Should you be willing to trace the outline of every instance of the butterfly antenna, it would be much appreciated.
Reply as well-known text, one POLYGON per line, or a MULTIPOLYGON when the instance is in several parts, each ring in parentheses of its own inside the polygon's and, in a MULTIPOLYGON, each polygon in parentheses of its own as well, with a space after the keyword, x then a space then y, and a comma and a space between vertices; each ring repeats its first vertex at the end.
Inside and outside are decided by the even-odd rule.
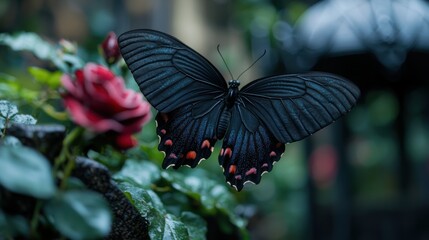
POLYGON ((224 58, 220 51, 220 44, 217 45, 217 50, 223 61, 231 77, 231 79, 235 79, 234 78, 224 58))
POLYGON ((266 54, 266 50, 264 50, 264 52, 260 55, 262 56, 260 56, 246 69, 238 76, 237 80, 247 71, 252 67, 266 54))

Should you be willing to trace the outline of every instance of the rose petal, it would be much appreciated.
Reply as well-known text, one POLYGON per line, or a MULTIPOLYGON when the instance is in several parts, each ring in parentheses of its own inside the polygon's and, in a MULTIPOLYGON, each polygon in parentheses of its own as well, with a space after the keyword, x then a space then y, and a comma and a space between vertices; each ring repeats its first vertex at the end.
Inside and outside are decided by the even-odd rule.
POLYGON ((78 101, 73 98, 64 98, 64 101, 72 116, 73 121, 79 125, 100 133, 105 132, 112 130, 117 132, 121 132, 124 128, 124 126, 118 122, 113 119, 107 119, 100 116, 84 106, 78 101))
POLYGON ((137 141, 132 135, 128 134, 121 134, 123 135, 118 135, 116 139, 115 144, 119 149, 125 150, 133 147, 137 145, 138 142, 137 141))

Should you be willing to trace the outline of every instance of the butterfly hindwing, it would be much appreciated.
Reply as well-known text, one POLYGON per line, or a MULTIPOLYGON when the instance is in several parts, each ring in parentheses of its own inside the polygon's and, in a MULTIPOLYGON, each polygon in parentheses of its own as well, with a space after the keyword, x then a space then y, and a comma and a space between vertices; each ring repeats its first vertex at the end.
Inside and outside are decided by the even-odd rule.
POLYGON ((349 111, 356 102, 360 93, 358 88, 352 83, 340 77, 331 74, 314 72, 314 73, 274 76, 256 80, 243 87, 240 92, 240 101, 264 123, 277 140, 284 143, 288 143, 297 141, 321 129, 334 121, 349 111))
POLYGON ((285 150, 285 145, 274 138, 274 137, 263 124, 260 124, 256 116, 240 105, 235 105, 232 110, 230 125, 225 135, 219 157, 219 164, 223 167, 226 180, 239 191, 243 188, 244 183, 248 181, 252 182, 256 184, 260 182, 262 173, 271 171, 274 163, 279 160, 282 154, 285 150))
POLYGON ((146 99, 160 112, 170 112, 180 107, 200 101, 212 99, 221 96, 227 89, 227 85, 224 79, 217 69, 207 60, 202 56, 175 38, 164 33, 152 30, 144 29, 130 31, 123 34, 118 38, 121 53, 146 99))
POLYGON ((163 169, 172 166, 176 169, 183 165, 194 167, 203 159, 207 159, 211 154, 216 140, 216 123, 223 105, 220 102, 208 101, 182 107, 169 113, 158 113, 156 117, 157 125, 157 133, 160 138, 159 149, 165 153, 165 158, 163 164, 163 169), (195 108, 199 109, 206 108, 212 108, 205 115, 195 116, 195 108))

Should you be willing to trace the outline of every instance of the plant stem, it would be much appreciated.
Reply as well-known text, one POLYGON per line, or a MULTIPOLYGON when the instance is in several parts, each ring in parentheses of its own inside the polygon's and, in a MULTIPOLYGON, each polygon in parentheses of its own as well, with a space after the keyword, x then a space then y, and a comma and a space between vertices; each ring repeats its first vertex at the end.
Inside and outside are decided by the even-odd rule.
POLYGON ((42 206, 42 202, 41 200, 37 200, 36 203, 33 214, 30 224, 30 236, 33 238, 37 238, 37 229, 39 221, 40 211, 42 206))
POLYGON ((75 164, 75 158, 79 148, 80 148, 79 141, 85 130, 85 129, 81 127, 77 127, 71 131, 66 137, 63 141, 63 145, 61 151, 59 155, 55 160, 54 165, 54 173, 53 171, 54 177, 58 172, 59 168, 65 163, 64 169, 62 173, 60 185, 60 189, 65 189, 67 185, 67 181, 70 176, 75 164))
POLYGON ((68 159, 72 157, 71 154, 70 150, 72 146, 75 142, 80 139, 85 129, 80 127, 77 127, 71 131, 66 137, 63 141, 63 145, 61 151, 59 155, 55 160, 54 167, 55 172, 60 166, 62 164, 68 159))

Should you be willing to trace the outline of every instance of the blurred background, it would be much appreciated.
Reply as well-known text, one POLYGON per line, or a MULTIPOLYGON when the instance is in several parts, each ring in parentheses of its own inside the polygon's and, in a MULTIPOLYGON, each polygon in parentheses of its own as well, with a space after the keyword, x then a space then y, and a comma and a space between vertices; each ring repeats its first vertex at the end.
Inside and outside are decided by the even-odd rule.
MULTIPOLYGON (((239 80, 246 82, 266 75, 314 71, 324 71, 339 74, 351 80, 360 87, 362 94, 356 107, 345 117, 303 141, 287 145, 285 154, 270 173, 265 175, 259 185, 247 185, 244 190, 236 195, 240 202, 237 211, 250 219, 248 227, 252 239, 272 240, 283 239, 429 239, 429 118, 428 72, 429 68, 429 3, 423 0, 235 0, 123 0, 88 1, 82 0, 0 0, 0 32, 12 33, 24 31, 35 32, 53 42, 64 39, 78 43, 81 55, 96 55, 100 43, 110 30, 118 34, 134 28, 152 28, 172 34, 205 56, 229 79, 229 75, 216 49, 218 43, 234 76, 238 75, 267 49, 267 54, 239 80)), ((0 72, 18 72, 30 61, 3 47, 0 56, 0 72)), ((223 180, 223 175, 218 166, 216 156, 198 166, 214 171, 223 180)))

